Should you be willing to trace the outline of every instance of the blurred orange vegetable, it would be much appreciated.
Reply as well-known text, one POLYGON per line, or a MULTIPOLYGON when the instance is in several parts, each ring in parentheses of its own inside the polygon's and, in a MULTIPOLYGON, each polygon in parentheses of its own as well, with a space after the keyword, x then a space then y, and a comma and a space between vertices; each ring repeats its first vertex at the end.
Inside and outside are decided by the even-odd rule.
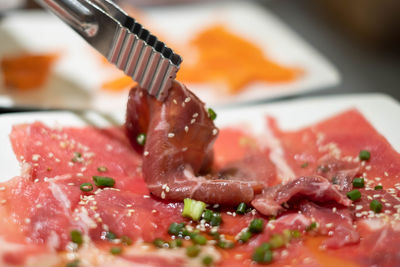
POLYGON ((101 87, 102 89, 112 91, 121 91, 123 90, 132 88, 136 83, 131 77, 123 75, 114 79, 104 82, 101 87))
POLYGON ((283 66, 272 61, 266 57, 261 49, 249 41, 229 31, 223 26, 219 25, 215 25, 203 31, 190 41, 189 46, 195 48, 197 53, 192 53, 197 57, 190 63, 191 54, 183 55, 185 60, 178 74, 178 79, 184 82, 199 83, 209 82, 214 83, 224 83, 230 93, 237 92, 252 82, 260 81, 271 82, 288 82, 297 78, 303 72, 299 69, 283 66))
POLYGON ((24 90, 28 90, 41 87, 46 83, 50 75, 52 67, 59 55, 54 53, 49 54, 25 54, 12 57, 4 57, 1 61, 1 69, 3 73, 3 77, 4 81, 6 87, 14 88, 24 90))

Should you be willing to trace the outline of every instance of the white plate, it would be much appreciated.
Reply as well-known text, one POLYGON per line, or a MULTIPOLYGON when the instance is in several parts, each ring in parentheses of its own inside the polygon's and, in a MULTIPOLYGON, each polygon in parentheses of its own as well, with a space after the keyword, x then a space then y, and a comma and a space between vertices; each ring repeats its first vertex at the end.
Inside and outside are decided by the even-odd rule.
MULTIPOLYGON (((143 10, 146 24, 175 42, 185 42, 208 24, 222 23, 232 30, 260 45, 268 56, 277 62, 291 66, 298 66, 304 69, 305 75, 297 80, 292 82, 273 85, 262 83, 253 84, 237 95, 225 95, 211 85, 204 84, 198 85, 189 85, 204 101, 213 106, 259 100, 303 93, 307 91, 321 89, 335 85, 340 81, 339 74, 332 65, 317 52, 273 15, 265 9, 250 1, 230 2, 225 1, 191 5, 156 7, 143 10)), ((124 108, 127 97, 127 91, 120 93, 107 93, 99 89, 101 83, 116 75, 116 70, 104 67, 100 62, 99 58, 77 34, 57 18, 48 13, 37 12, 17 12, 3 19, 0 25, 0 57, 24 50, 34 52, 45 52, 60 51, 62 55, 55 68, 55 73, 46 87, 38 91, 22 92, 0 88, 0 94, 9 98, 16 105, 37 105, 54 107, 87 108, 92 108, 105 111, 111 111, 124 108)))
MULTIPOLYGON (((238 108, 234 110, 221 109, 217 109, 218 116, 216 122, 219 127, 238 125, 242 127, 245 123, 248 129, 256 134, 263 134, 267 130, 265 116, 268 114, 277 118, 280 126, 285 130, 292 130, 306 126, 353 107, 357 108, 383 136, 385 136, 394 148, 400 152, 400 135, 398 134, 400 130, 397 119, 400 117, 400 104, 393 99, 385 95, 379 94, 360 94, 355 95, 328 97, 316 97, 308 99, 287 101, 279 103, 259 105, 259 106, 238 108)), ((100 127, 110 125, 110 121, 95 113, 91 112, 81 116, 68 112, 40 112, 36 113, 26 113, 6 114, 0 115, 0 154, 1 170, 0 181, 4 181, 19 174, 19 165, 12 150, 8 136, 11 131, 12 125, 37 121, 41 121, 50 126, 83 126, 88 124, 88 120, 92 124, 100 127)), ((110 114, 115 121, 122 123, 124 116, 121 114, 110 114)))

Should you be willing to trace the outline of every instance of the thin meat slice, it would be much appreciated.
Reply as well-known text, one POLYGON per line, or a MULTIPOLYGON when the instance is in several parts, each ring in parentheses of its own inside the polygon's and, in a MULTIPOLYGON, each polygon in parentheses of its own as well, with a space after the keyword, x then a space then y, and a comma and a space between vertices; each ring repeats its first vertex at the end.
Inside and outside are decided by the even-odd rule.
POLYGON ((351 212, 347 209, 343 208, 329 207, 325 207, 317 205, 308 201, 304 201, 304 202, 300 204, 299 208, 305 216, 309 217, 318 224, 317 231, 318 233, 331 236, 321 244, 323 247, 330 248, 334 249, 342 247, 346 245, 359 243, 360 239, 360 235, 353 226, 353 218, 351 212))
POLYGON ((352 181, 360 169, 360 163, 351 161, 346 161, 332 157, 328 155, 323 157, 319 160, 319 164, 316 173, 319 175, 324 177, 330 181, 338 186, 340 191, 347 192, 352 189, 352 181))
POLYGON ((150 96, 143 89, 136 87, 131 90, 128 102, 126 124, 127 133, 134 148, 140 151, 136 139, 139 134, 143 133, 147 134, 143 155, 143 175, 150 192, 157 197, 174 201, 181 201, 185 198, 192 198, 210 203, 215 203, 233 205, 243 202, 249 203, 254 197, 254 192, 261 189, 261 184, 256 182, 227 179, 222 179, 215 175, 210 174, 213 157, 213 144, 217 136, 218 131, 201 101, 180 83, 174 82, 165 101, 161 102, 150 96))
POLYGON ((272 187, 265 188, 262 194, 258 195, 251 203, 259 212, 265 215, 276 215, 285 209, 281 204, 287 203, 295 198, 306 198, 318 202, 334 202, 346 206, 350 206, 351 201, 341 193, 337 188, 324 178, 319 176, 310 176, 306 177, 300 177, 284 185, 279 185, 272 187))

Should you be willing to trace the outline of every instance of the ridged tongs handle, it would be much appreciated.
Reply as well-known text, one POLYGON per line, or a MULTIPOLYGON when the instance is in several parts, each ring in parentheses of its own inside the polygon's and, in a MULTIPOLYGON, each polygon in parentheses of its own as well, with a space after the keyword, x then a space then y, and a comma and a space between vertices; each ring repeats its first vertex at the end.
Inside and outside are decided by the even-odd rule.
POLYGON ((182 60, 180 56, 175 53, 162 42, 160 41, 133 18, 129 16, 118 6, 110 0, 35 0, 40 4, 50 10, 54 13, 70 26, 103 55, 107 58, 109 62, 113 63, 120 69, 137 81, 141 87, 147 89, 150 94, 161 100, 166 96, 182 60))

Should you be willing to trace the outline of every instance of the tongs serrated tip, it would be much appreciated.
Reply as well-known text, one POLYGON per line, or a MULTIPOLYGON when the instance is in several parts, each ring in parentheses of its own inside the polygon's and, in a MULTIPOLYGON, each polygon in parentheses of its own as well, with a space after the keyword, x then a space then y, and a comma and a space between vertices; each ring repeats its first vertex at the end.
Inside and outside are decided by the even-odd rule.
POLYGON ((161 101, 166 97, 171 84, 174 79, 182 61, 182 58, 146 29, 133 18, 129 16, 118 6, 110 0, 35 0, 43 6, 50 10, 54 13, 70 26, 112 63, 131 77, 143 88, 147 89, 148 93, 154 96, 161 101))

